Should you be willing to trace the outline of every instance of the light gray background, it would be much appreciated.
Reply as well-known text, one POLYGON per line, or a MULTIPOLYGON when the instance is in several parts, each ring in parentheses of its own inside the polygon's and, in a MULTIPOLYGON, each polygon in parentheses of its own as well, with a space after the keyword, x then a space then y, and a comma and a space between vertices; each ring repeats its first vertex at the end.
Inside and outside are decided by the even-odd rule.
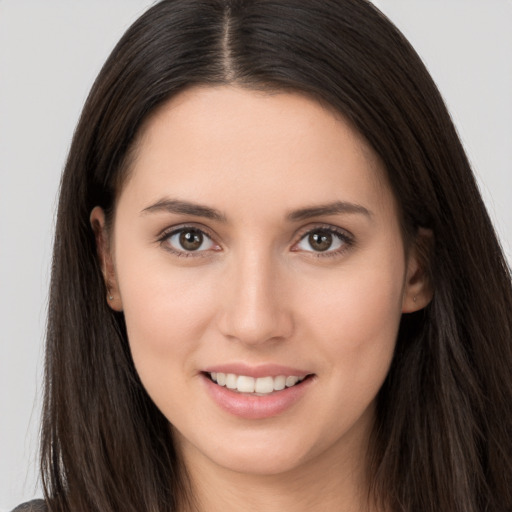
MULTIPOLYGON (((129 24, 154 2, 148 0, 0 0, 0 511, 6 511, 22 501, 41 495, 37 485, 37 440, 41 388, 42 354, 54 213, 59 178, 79 112, 94 78, 111 49, 129 24)), ((411 41, 425 61, 446 99, 481 184, 482 192, 495 222, 508 258, 512 260, 512 52, 512 0, 374 0, 376 4, 392 19, 411 41)))

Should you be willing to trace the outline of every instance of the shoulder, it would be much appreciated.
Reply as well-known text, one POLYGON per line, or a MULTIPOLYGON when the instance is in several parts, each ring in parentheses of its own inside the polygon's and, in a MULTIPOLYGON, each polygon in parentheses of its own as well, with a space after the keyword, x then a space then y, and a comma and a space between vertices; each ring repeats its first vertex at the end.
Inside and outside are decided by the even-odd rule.
POLYGON ((33 500, 20 505, 11 512, 47 512, 47 508, 44 500, 38 500, 33 500))

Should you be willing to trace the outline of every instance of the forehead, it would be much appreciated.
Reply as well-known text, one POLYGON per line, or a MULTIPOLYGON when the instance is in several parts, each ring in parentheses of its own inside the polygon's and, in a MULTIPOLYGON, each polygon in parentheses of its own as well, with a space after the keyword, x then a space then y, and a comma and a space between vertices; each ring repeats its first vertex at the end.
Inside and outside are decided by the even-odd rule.
POLYGON ((242 200, 247 195, 276 200, 291 208, 301 203, 326 202, 349 198, 350 194, 368 202, 379 201, 390 192, 383 168, 377 156, 362 137, 342 116, 304 94, 293 92, 262 92, 231 86, 201 87, 187 89, 170 100, 148 119, 140 133, 129 174, 121 193, 130 188, 137 190, 137 196, 153 200, 165 193, 173 195, 193 195, 196 201, 218 201, 219 197, 237 196, 242 200))

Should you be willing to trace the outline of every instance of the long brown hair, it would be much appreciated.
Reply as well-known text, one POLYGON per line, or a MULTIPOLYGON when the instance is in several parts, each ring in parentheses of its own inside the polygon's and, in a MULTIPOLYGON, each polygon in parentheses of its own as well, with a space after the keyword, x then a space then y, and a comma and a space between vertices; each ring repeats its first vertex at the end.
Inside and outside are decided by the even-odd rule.
POLYGON ((169 98, 190 85, 235 83, 246 88, 301 91, 339 111, 369 142, 382 161, 401 209, 404 233, 414 234, 421 226, 434 232, 429 256, 429 269, 434 290, 433 302, 419 313, 403 316, 391 370, 378 397, 376 423, 369 454, 373 498, 393 512, 502 512, 512 510, 512 294, 510 273, 478 191, 470 166, 438 90, 414 50, 390 21, 366 0, 164 0, 147 11, 124 35, 105 64, 88 97, 72 143, 61 185, 51 283, 46 359, 46 381, 42 434, 42 475, 47 501, 52 511, 173 512, 187 497, 187 478, 173 445, 169 423, 148 397, 136 373, 129 350, 123 315, 112 311, 105 303, 106 292, 88 216, 97 204, 111 213, 142 123, 169 98))

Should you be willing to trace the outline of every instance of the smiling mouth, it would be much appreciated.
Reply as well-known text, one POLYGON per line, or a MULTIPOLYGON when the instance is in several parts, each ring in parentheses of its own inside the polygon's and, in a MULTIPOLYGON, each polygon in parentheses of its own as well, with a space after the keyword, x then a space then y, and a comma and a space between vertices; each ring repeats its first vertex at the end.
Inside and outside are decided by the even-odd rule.
POLYGON ((282 375, 274 377, 270 376, 254 378, 250 376, 238 375, 230 373, 210 372, 203 373, 212 381, 221 387, 225 387, 237 393, 249 394, 253 396, 267 396, 273 393, 281 391, 287 388, 294 387, 313 375, 298 376, 290 375, 291 376, 282 375))

